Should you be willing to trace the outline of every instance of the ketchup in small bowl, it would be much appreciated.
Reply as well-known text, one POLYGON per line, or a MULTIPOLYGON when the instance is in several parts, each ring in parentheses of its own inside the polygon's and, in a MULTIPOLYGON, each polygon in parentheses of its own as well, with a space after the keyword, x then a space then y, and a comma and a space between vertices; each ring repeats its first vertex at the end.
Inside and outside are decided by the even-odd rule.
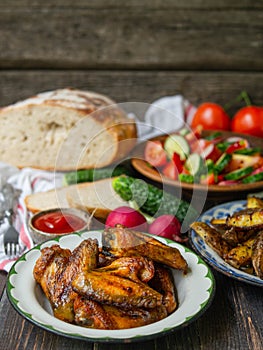
POLYGON ((31 217, 29 221, 29 225, 30 231, 32 238, 35 243, 40 243, 49 239, 51 239, 59 235, 63 235, 75 232, 79 232, 89 228, 89 215, 84 211, 72 208, 59 208, 55 209, 52 209, 39 212, 31 217))

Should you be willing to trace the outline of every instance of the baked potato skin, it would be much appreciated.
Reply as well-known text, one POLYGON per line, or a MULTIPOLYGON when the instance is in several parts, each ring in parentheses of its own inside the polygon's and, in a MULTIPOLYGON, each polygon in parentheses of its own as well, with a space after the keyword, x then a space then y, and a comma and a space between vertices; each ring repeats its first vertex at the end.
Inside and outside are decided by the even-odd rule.
POLYGON ((237 212, 225 218, 213 218, 209 224, 202 222, 193 222, 190 226, 213 250, 229 264, 234 267, 256 275, 263 280, 263 199, 254 196, 247 199, 246 209, 237 212))
POLYGON ((252 249, 252 264, 256 274, 262 279, 263 279, 263 230, 259 232, 259 233, 254 241, 252 249))

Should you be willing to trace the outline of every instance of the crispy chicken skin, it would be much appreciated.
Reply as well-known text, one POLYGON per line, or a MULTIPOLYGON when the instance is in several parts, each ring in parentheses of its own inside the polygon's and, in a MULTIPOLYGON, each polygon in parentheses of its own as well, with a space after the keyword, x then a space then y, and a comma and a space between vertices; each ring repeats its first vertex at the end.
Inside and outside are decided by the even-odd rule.
POLYGON ((98 247, 98 242, 95 240, 84 240, 74 249, 72 253, 67 249, 63 249, 56 245, 49 247, 43 249, 40 257, 35 264, 33 273, 36 280, 41 286, 45 294, 51 303, 53 310, 55 316, 60 319, 71 323, 74 319, 73 303, 77 293, 73 291, 71 283, 78 273, 94 268, 96 266, 98 247))
POLYGON ((154 265, 152 261, 146 258, 139 256, 133 257, 124 257, 116 259, 106 266, 100 268, 96 270, 102 272, 108 272, 106 273, 121 277, 128 278, 134 281, 138 281, 139 280, 146 283, 153 278, 155 271, 154 265))
POLYGON ((104 230, 102 237, 103 250, 116 257, 125 256, 129 256, 140 255, 146 257, 155 261, 176 269, 181 270, 185 273, 187 273, 188 267, 186 260, 183 257, 178 249, 174 247, 170 247, 149 236, 148 236, 137 231, 133 231, 122 227, 117 227, 104 230))
POLYGON ((58 245, 53 245, 52 247, 48 247, 41 250, 41 256, 37 261, 34 267, 33 274, 35 279, 41 286, 45 294, 54 306, 56 303, 57 296, 63 292, 63 287, 59 281, 59 277, 63 272, 67 263, 68 263, 71 252, 69 249, 63 249, 58 245))
POLYGON ((166 308, 162 306, 151 309, 146 309, 133 307, 129 309, 117 307, 110 305, 103 305, 95 301, 82 297, 78 297, 75 301, 74 305, 75 315, 75 320, 77 324, 86 327, 100 329, 124 329, 137 327, 149 324, 160 320, 167 316, 166 308))
POLYGON ((166 268, 161 265, 156 263, 155 266, 155 272, 154 276, 149 283, 149 285, 161 294, 163 295, 163 302, 162 302, 168 314, 169 314, 175 311, 178 305, 177 298, 177 293, 171 272, 168 268, 166 268))
POLYGON ((86 298, 79 296, 75 299, 74 304, 75 322, 79 325, 90 328, 101 329, 116 329, 116 325, 110 314, 103 308, 103 306, 95 301, 86 299, 86 298))
MULTIPOLYGON (((150 257, 156 257, 160 249, 161 253, 165 254, 164 245, 155 240, 147 240, 143 249, 145 256, 140 255, 140 250, 133 250, 135 254, 130 254, 118 257, 107 253, 98 247, 97 239, 88 239, 81 242, 72 252, 68 249, 64 249, 57 245, 41 249, 41 255, 35 264, 33 272, 36 282, 40 284, 53 309, 54 316, 64 321, 86 327, 100 329, 122 329, 143 326, 163 319, 177 308, 176 289, 169 269, 154 261, 150 257), (146 256, 146 248, 150 249, 149 257, 146 256)), ((179 265, 174 263, 175 256, 183 261, 177 251, 168 250, 165 258, 161 256, 161 260, 166 262, 170 259, 173 265, 179 265)), ((129 230, 127 238, 132 242, 129 230)), ((179 268, 185 270, 184 264, 179 268)))
POLYGON ((105 304, 124 307, 133 307, 154 308, 162 304, 162 295, 139 280, 135 281, 128 278, 121 277, 110 272, 104 272, 99 270, 92 270, 94 271, 79 273, 72 283, 73 289, 80 294, 88 298, 105 304))

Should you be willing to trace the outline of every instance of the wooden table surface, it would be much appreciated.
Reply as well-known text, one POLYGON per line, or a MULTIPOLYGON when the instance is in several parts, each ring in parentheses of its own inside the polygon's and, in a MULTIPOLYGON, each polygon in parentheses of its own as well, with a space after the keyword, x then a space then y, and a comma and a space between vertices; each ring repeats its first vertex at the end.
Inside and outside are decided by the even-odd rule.
POLYGON ((32 324, 17 313, 11 305, 7 297, 5 289, 6 273, 0 272, 1 301, 0 322, 0 341, 2 350, 29 349, 40 350, 59 349, 63 350, 70 349, 108 350, 113 349, 124 350, 143 349, 147 350, 160 349, 166 350, 177 349, 216 350, 220 349, 239 350, 261 350, 263 342, 263 297, 262 288, 243 283, 229 278, 213 270, 216 282, 216 292, 212 303, 202 316, 186 327, 164 336, 143 342, 131 343, 97 343, 67 338, 44 330, 32 324))

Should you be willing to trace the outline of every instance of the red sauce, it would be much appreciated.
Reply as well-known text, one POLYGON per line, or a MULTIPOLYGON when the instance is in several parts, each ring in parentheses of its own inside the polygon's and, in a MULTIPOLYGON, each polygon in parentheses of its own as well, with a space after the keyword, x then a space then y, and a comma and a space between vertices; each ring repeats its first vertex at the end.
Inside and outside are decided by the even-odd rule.
POLYGON ((57 234, 69 233, 80 230, 87 224, 84 220, 75 215, 67 213, 63 213, 58 211, 59 212, 54 212, 48 213, 36 218, 33 223, 33 226, 37 229, 49 233, 59 233, 57 234))

